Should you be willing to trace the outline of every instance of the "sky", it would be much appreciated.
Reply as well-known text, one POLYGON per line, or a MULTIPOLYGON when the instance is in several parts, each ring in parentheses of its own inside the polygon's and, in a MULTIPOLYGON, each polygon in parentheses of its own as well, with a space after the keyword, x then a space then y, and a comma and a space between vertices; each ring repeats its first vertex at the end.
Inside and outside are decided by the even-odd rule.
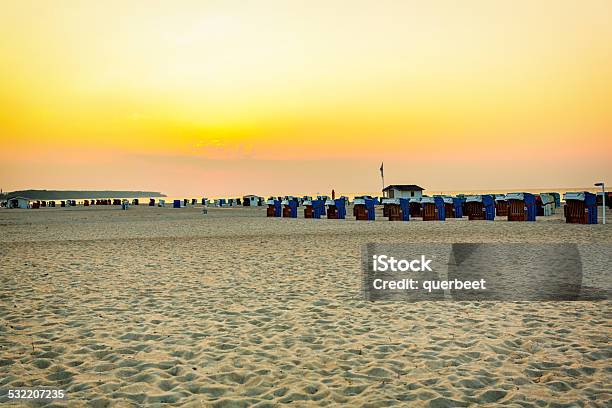
POLYGON ((597 181, 612 181, 612 1, 564 1, 328 1, 65 1, 4 0, 0 4, 0 187, 5 191, 24 189, 113 189, 161 191, 170 195, 216 196, 321 193, 334 189, 339 193, 375 192, 381 190, 380 163, 385 162, 385 184, 418 184, 430 191, 590 186, 597 181))

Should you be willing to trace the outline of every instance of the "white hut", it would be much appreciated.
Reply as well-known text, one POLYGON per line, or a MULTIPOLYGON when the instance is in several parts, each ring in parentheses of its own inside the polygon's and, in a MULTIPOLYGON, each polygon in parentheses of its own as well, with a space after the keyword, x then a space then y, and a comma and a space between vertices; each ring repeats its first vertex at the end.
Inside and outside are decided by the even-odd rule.
POLYGON ((389 198, 408 198, 412 201, 418 201, 422 196, 423 188, 417 185, 389 185, 383 189, 383 193, 384 197, 389 198))
POLYGON ((245 195, 247 196, 243 196, 242 206, 243 205, 244 206, 255 207, 260 205, 260 203, 263 203, 263 198, 255 195, 245 195))
POLYGON ((8 208, 18 208, 25 209, 30 208, 30 200, 29 198, 21 197, 13 197, 8 200, 8 208))

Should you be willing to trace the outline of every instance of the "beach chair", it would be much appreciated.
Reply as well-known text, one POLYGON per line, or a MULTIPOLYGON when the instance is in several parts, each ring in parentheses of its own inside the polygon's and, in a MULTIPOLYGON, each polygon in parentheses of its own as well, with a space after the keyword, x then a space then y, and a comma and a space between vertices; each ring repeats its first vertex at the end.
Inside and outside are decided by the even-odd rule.
POLYGON ((505 195, 495 195, 495 208, 496 216, 502 216, 507 217, 508 213, 508 203, 506 199, 505 195))
POLYGON ((535 195, 528 193, 506 193, 506 199, 508 203, 508 221, 536 221, 537 209, 535 195))
POLYGON ((281 202, 282 201, 278 200, 271 199, 266 201, 267 207, 267 217, 281 217, 281 211, 282 213, 281 206, 281 202))
MULTIPOLYGON (((316 202, 315 208, 315 212, 319 213, 319 217, 324 216, 326 216, 326 211, 325 202, 330 198, 324 198, 322 199, 318 199, 313 201, 316 202)), ((328 196, 324 196, 322 197, 326 197, 328 196)))
POLYGON ((314 218, 314 211, 312 203, 312 200, 305 200, 301 203, 304 207, 304 218, 314 218))
POLYGON ((559 193, 555 192, 548 192, 544 194, 548 194, 552 198, 553 202, 553 212, 554 214, 554 209, 562 207, 561 206, 561 197, 559 193))
POLYGON ((439 220, 441 221, 445 220, 445 209, 444 200, 440 197, 422 197, 420 201, 422 208, 422 215, 423 221, 435 221, 439 220))
POLYGON ((305 200, 302 204, 304 207, 304 218, 315 219, 320 219, 322 215, 326 215, 325 206, 325 201, 321 200, 305 200))
POLYGON ((455 218, 455 205, 453 199, 453 197, 447 196, 440 196, 442 199, 444 203, 445 218, 455 218))
POLYGON ((549 193, 554 196, 555 204, 556 208, 560 208, 561 206, 560 194, 556 192, 551 192, 553 193, 549 193))
POLYGON ((432 197, 422 197, 420 201, 422 210, 422 215, 423 221, 429 221, 438 220, 438 209, 435 203, 435 199, 432 197))
POLYGON ((454 213, 454 217, 457 218, 462 218, 464 215, 463 209, 464 203, 464 199, 459 197, 453 197, 454 213))
POLYGON ((492 221, 495 217, 495 201, 492 195, 471 195, 471 196, 466 197, 465 208, 467 217, 468 215, 468 220, 487 220, 492 221))
POLYGON ((365 199, 361 198, 355 198, 353 204, 353 216, 358 220, 367 220, 367 211, 365 205, 365 199))
POLYGON ((485 215, 485 220, 492 221, 495 219, 495 200, 494 195, 486 194, 485 194, 481 196, 482 198, 482 202, 484 207, 485 215))
POLYGON ((312 200, 313 218, 318 219, 322 218, 321 217, 326 215, 325 203, 326 199, 318 199, 316 200, 312 200))
POLYGON ((410 212, 409 207, 409 199, 403 198, 382 198, 383 211, 384 216, 388 217, 389 221, 409 221, 410 212))
POLYGON ((298 203, 296 199, 286 199, 281 202, 282 208, 282 217, 285 218, 297 218, 297 211, 298 203))
POLYGON ((538 216, 542 216, 544 215, 544 211, 542 202, 541 195, 537 194, 538 195, 533 195, 535 196, 536 214, 538 216))
POLYGON ((353 211, 354 217, 355 215, 356 220, 375 220, 375 208, 373 199, 363 198, 356 198, 354 201, 353 211))
POLYGON ((555 212, 555 203, 554 196, 548 193, 542 193, 540 194, 540 198, 542 209, 542 215, 545 216, 550 216, 554 214, 555 212))
POLYGON ((413 217, 422 217, 422 206, 420 200, 410 200, 409 204, 409 208, 410 216, 413 217))
POLYGON ((330 199, 325 202, 327 217, 329 219, 346 219, 346 208, 344 199, 343 198, 332 200, 330 199))
POLYGON ((466 197, 465 208, 466 215, 468 216, 468 220, 472 221, 473 220, 485 220, 485 214, 484 207, 482 204, 481 195, 471 195, 466 197))
POLYGON ((598 209, 597 206, 596 195, 585 191, 581 192, 568 192, 564 194, 565 205, 564 212, 566 223, 587 224, 598 224, 597 213, 598 209))

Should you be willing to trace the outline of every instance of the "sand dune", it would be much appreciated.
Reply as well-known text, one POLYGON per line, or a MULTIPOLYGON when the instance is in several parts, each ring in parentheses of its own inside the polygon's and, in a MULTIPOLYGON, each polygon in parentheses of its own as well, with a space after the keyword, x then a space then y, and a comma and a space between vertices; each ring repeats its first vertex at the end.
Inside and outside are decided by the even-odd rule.
POLYGON ((459 220, 398 223, 266 218, 264 209, 210 209, 206 216, 198 208, 177 209, 138 207, 123 212, 113 207, 0 211, 0 298, 0 387, 55 386, 68 390, 68 406, 135 406, 165 403, 184 406, 259 407, 290 403, 297 406, 446 406, 507 405, 520 407, 571 406, 610 406, 611 323, 610 302, 516 303, 472 302, 365 302, 361 293, 360 248, 366 242, 539 242, 612 242, 612 228, 608 225, 565 225, 559 215, 532 224, 459 220))

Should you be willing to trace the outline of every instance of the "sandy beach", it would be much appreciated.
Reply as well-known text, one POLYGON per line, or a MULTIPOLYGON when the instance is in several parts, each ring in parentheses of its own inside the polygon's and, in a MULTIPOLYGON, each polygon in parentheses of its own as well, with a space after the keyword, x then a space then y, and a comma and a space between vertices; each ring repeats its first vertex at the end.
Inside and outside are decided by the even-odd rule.
POLYGON ((366 302, 361 291, 360 247, 369 242, 491 242, 612 243, 612 225, 565 225, 561 214, 538 218, 537 223, 519 223, 453 220, 442 222, 389 222, 379 215, 375 222, 357 222, 348 210, 348 220, 266 219, 264 208, 210 208, 205 216, 199 206, 179 209, 138 206, 125 211, 110 206, 0 211, 0 387, 53 386, 67 390, 68 398, 53 405, 108 407, 164 404, 180 406, 261 407, 290 403, 294 406, 424 406, 605 407, 611 404, 612 313, 609 302, 366 302))

